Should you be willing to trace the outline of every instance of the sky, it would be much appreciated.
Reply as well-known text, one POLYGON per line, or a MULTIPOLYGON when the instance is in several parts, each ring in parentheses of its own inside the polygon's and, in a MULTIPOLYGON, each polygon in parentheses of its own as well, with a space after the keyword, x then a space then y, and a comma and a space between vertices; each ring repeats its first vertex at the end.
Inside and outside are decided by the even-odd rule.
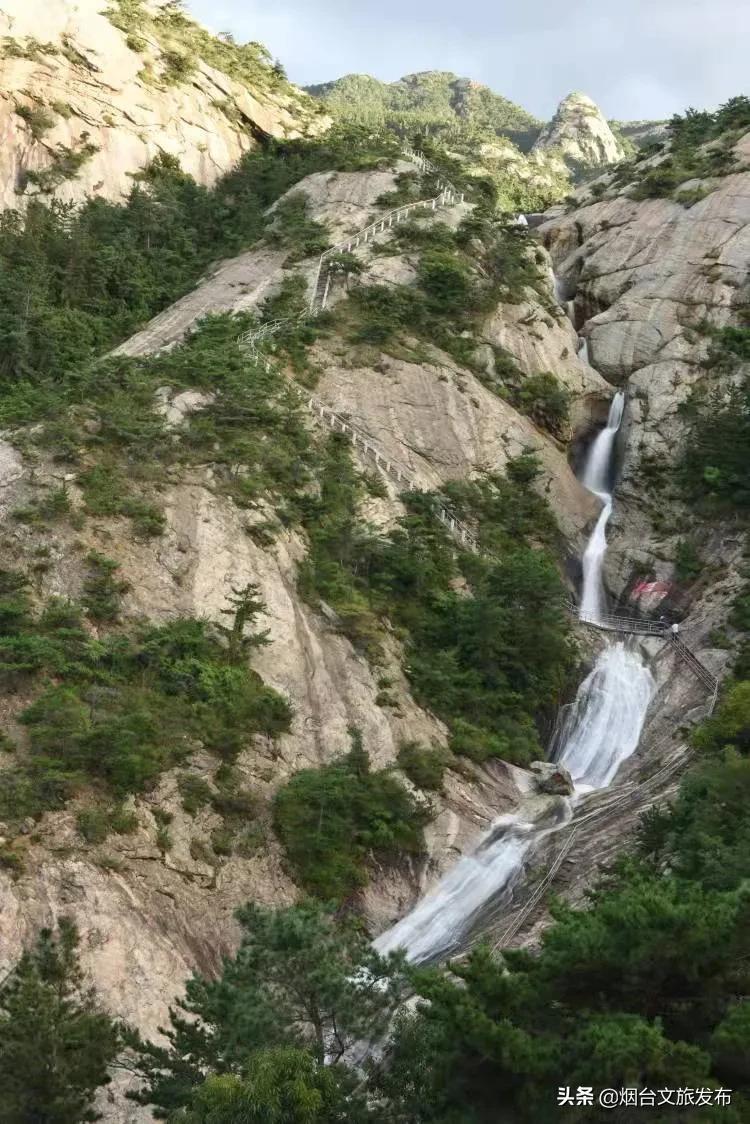
POLYGON ((231 30, 239 41, 260 40, 282 61, 290 78, 303 86, 362 71, 389 82, 415 70, 444 69, 484 83, 543 119, 550 118, 557 103, 570 91, 581 90, 595 99, 609 117, 621 119, 664 118, 687 107, 711 108, 744 91, 750 42, 750 2, 744 0, 517 0, 304 0, 187 0, 188 9, 212 31, 231 30))

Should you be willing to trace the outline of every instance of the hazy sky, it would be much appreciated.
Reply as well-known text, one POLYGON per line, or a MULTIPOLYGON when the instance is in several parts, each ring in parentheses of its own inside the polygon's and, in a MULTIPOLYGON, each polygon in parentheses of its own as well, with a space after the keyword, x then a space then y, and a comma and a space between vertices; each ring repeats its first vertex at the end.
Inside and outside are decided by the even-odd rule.
POLYGON ((479 80, 543 118, 550 117, 556 104, 566 93, 579 89, 593 97, 609 116, 624 119, 667 116, 688 106, 713 107, 735 94, 747 91, 748 53, 750 46, 750 2, 744 0, 540 0, 228 0, 186 0, 193 13, 214 31, 231 30, 237 38, 261 40, 284 64, 291 79, 303 85, 324 81, 352 72, 365 72, 389 81, 416 70, 443 69, 479 80))

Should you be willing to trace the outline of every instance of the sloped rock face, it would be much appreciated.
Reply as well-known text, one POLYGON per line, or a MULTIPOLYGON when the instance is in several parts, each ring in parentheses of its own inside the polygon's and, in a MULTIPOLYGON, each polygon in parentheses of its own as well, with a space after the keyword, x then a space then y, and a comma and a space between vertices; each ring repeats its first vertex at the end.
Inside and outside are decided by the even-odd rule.
MULTIPOLYGON (((611 582, 620 589, 635 566, 643 567, 660 579, 671 579, 673 551, 650 525, 645 513, 650 498, 642 470, 646 459, 671 465, 684 437, 684 422, 679 412, 697 382, 707 377, 703 362, 710 346, 702 325, 725 326, 750 299, 746 268, 750 255, 750 172, 740 172, 697 184, 708 194, 689 208, 668 198, 637 202, 619 194, 552 219, 540 229, 559 275, 576 294, 576 314, 588 341, 590 362, 611 384, 628 384, 628 408, 622 453, 622 468, 608 558, 611 582)), ((750 137, 744 137, 734 149, 741 161, 747 161, 750 137)))
POLYGON ((569 95, 561 102, 551 122, 544 127, 535 143, 532 151, 541 154, 551 149, 558 150, 566 162, 573 166, 588 168, 597 167, 617 162, 625 156, 624 149, 613 133, 601 111, 594 101, 584 94, 575 92, 569 95))
POLYGON ((252 89, 198 58, 193 72, 184 82, 171 82, 165 72, 162 45, 147 31, 128 36, 107 19, 105 0, 3 0, 0 9, 0 207, 17 207, 40 189, 27 179, 30 174, 54 179, 67 149, 77 166, 53 188, 56 198, 77 201, 90 194, 115 199, 130 191, 133 175, 162 152, 174 156, 199 183, 208 185, 238 162, 243 153, 255 147, 257 136, 295 137, 325 130, 330 122, 312 100, 283 80, 252 89))
MULTIPOLYGON (((123 520, 99 518, 76 530, 62 523, 50 540, 42 593, 78 598, 87 550, 96 549, 116 558, 131 589, 123 601, 126 616, 162 621, 186 614, 219 620, 231 589, 256 581, 268 611, 269 645, 254 653, 253 665, 268 683, 289 697, 294 713, 292 731, 273 746, 261 739, 238 760, 239 782, 256 794, 265 809, 276 787, 298 769, 332 760, 348 749, 348 726, 357 726, 377 768, 393 764, 401 742, 445 745, 446 728, 412 699, 395 636, 386 641, 386 665, 375 672, 325 615, 312 610, 298 595, 296 573, 306 545, 295 532, 282 532, 271 547, 261 548, 252 538, 249 514, 218 493, 209 471, 176 472, 162 495, 167 529, 158 539, 137 543, 123 520), (378 705, 378 678, 387 672, 396 706, 378 705)), ((83 962, 108 1007, 153 1035, 192 968, 210 972, 237 938, 232 911, 246 899, 280 904, 297 896, 265 814, 265 838, 255 856, 231 856, 219 867, 207 864, 192 843, 207 839, 218 821, 208 808, 191 817, 182 807, 175 774, 167 774, 157 791, 131 803, 140 824, 132 836, 113 836, 102 846, 84 844, 75 826, 76 806, 45 817, 32 833, 12 842, 22 850, 27 871, 15 881, 0 871, 0 966, 12 962, 39 926, 71 914, 81 929, 83 962), (171 812, 172 848, 163 855, 157 844, 156 808, 171 812)), ((436 348, 421 362, 383 357, 376 367, 356 365, 341 341, 322 341, 317 358, 324 370, 316 393, 362 426, 428 488, 485 468, 496 469, 528 447, 537 450, 545 467, 542 483, 576 549, 596 505, 572 477, 563 449, 436 348)), ((446 772, 445 794, 434 799, 437 814, 427 832, 428 861, 374 874, 363 903, 374 930, 385 928, 469 848, 497 815, 515 809, 524 780, 519 771, 495 761, 482 768, 463 761, 461 771, 446 772)), ((146 355, 178 341, 205 313, 251 307, 275 290, 283 276, 284 252, 262 247, 220 265, 205 282, 121 347, 123 353, 146 355)), ((311 218, 325 217, 338 237, 360 228, 375 218, 377 197, 394 186, 394 172, 312 175, 298 187, 309 195, 311 218)), ((55 465, 34 464, 33 474, 10 444, 0 446, 0 518, 30 500, 37 488, 57 480, 55 465)), ((35 528, 11 525, 5 565, 27 568, 40 541, 35 528)), ((175 394, 159 391, 158 405, 173 428, 204 400, 188 390, 175 394)), ((381 243, 366 257, 366 267, 409 281, 408 261, 381 243)), ((393 487, 371 515, 380 524, 392 523, 401 511, 393 487)), ((118 1103, 104 1107, 108 1122, 148 1119, 118 1103)), ((550 356, 569 334, 562 324, 539 321, 538 333, 555 333, 550 356)), ((211 777, 212 761, 196 756, 189 767, 203 778, 211 777)), ((2 706, 8 722, 26 702, 21 696, 2 706)), ((311 277, 315 262, 295 266, 311 277)), ((81 503, 74 483, 70 483, 71 502, 81 503)))

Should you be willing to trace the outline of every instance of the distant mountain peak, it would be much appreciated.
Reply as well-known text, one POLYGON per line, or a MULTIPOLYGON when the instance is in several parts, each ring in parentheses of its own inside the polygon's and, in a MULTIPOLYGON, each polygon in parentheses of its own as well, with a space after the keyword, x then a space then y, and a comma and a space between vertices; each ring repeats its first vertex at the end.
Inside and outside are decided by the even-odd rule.
POLYGON ((589 95, 576 91, 569 94, 561 101, 551 122, 543 128, 534 145, 534 152, 556 149, 561 152, 564 160, 572 167, 598 167, 618 162, 626 156, 626 150, 621 140, 615 135, 601 110, 589 95))

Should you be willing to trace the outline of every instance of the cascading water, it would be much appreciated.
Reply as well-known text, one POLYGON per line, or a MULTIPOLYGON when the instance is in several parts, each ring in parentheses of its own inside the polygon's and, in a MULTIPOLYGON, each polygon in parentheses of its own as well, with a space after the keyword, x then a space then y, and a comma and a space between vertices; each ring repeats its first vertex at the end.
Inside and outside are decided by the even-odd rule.
POLYGON ((583 577, 580 614, 582 618, 596 622, 601 620, 604 604, 602 572, 607 545, 606 528, 611 516, 613 500, 611 486, 612 459, 616 437, 622 421, 624 406, 624 393, 618 392, 612 401, 606 426, 595 439, 588 454, 581 479, 584 486, 602 501, 603 507, 585 550, 582 561, 583 577))
POLYGON ((580 686, 576 699, 565 715, 556 741, 560 751, 553 750, 553 757, 570 772, 577 793, 605 788, 612 782, 620 766, 636 749, 654 686, 652 675, 637 653, 628 649, 621 641, 608 646, 602 651, 593 669, 580 686))
MULTIPOLYGON (((569 822, 581 795, 609 786, 622 763, 636 750, 654 687, 653 678, 640 656, 620 642, 609 644, 600 654, 591 672, 581 684, 575 700, 567 709, 553 748, 553 757, 570 772, 576 793, 570 799, 559 797, 551 809, 548 804, 541 815, 500 816, 472 854, 463 857, 413 910, 375 941, 375 948, 383 954, 401 947, 412 962, 425 962, 456 951, 488 903, 507 900, 522 874, 526 857, 540 839, 569 822)), ((622 421, 625 395, 618 391, 612 402, 606 426, 592 443, 581 478, 583 485, 602 500, 603 508, 584 553, 581 616, 600 621, 604 600, 602 574, 606 543, 606 527, 612 511, 612 477, 615 440, 622 421)), ((555 295, 564 304, 565 291, 555 278, 555 295)))
POLYGON ((534 823, 509 816, 498 819, 474 852, 462 858, 444 877, 433 892, 424 897, 412 911, 374 942, 375 949, 383 955, 398 948, 404 948, 409 959, 415 962, 430 960, 449 953, 458 946, 470 920, 489 899, 509 889, 522 868, 524 858, 533 840, 534 823))
POLYGON ((574 300, 567 298, 568 287, 565 282, 560 279, 552 272, 551 276, 556 299, 561 306, 566 309, 567 314, 572 323, 575 319, 575 305, 574 300))

